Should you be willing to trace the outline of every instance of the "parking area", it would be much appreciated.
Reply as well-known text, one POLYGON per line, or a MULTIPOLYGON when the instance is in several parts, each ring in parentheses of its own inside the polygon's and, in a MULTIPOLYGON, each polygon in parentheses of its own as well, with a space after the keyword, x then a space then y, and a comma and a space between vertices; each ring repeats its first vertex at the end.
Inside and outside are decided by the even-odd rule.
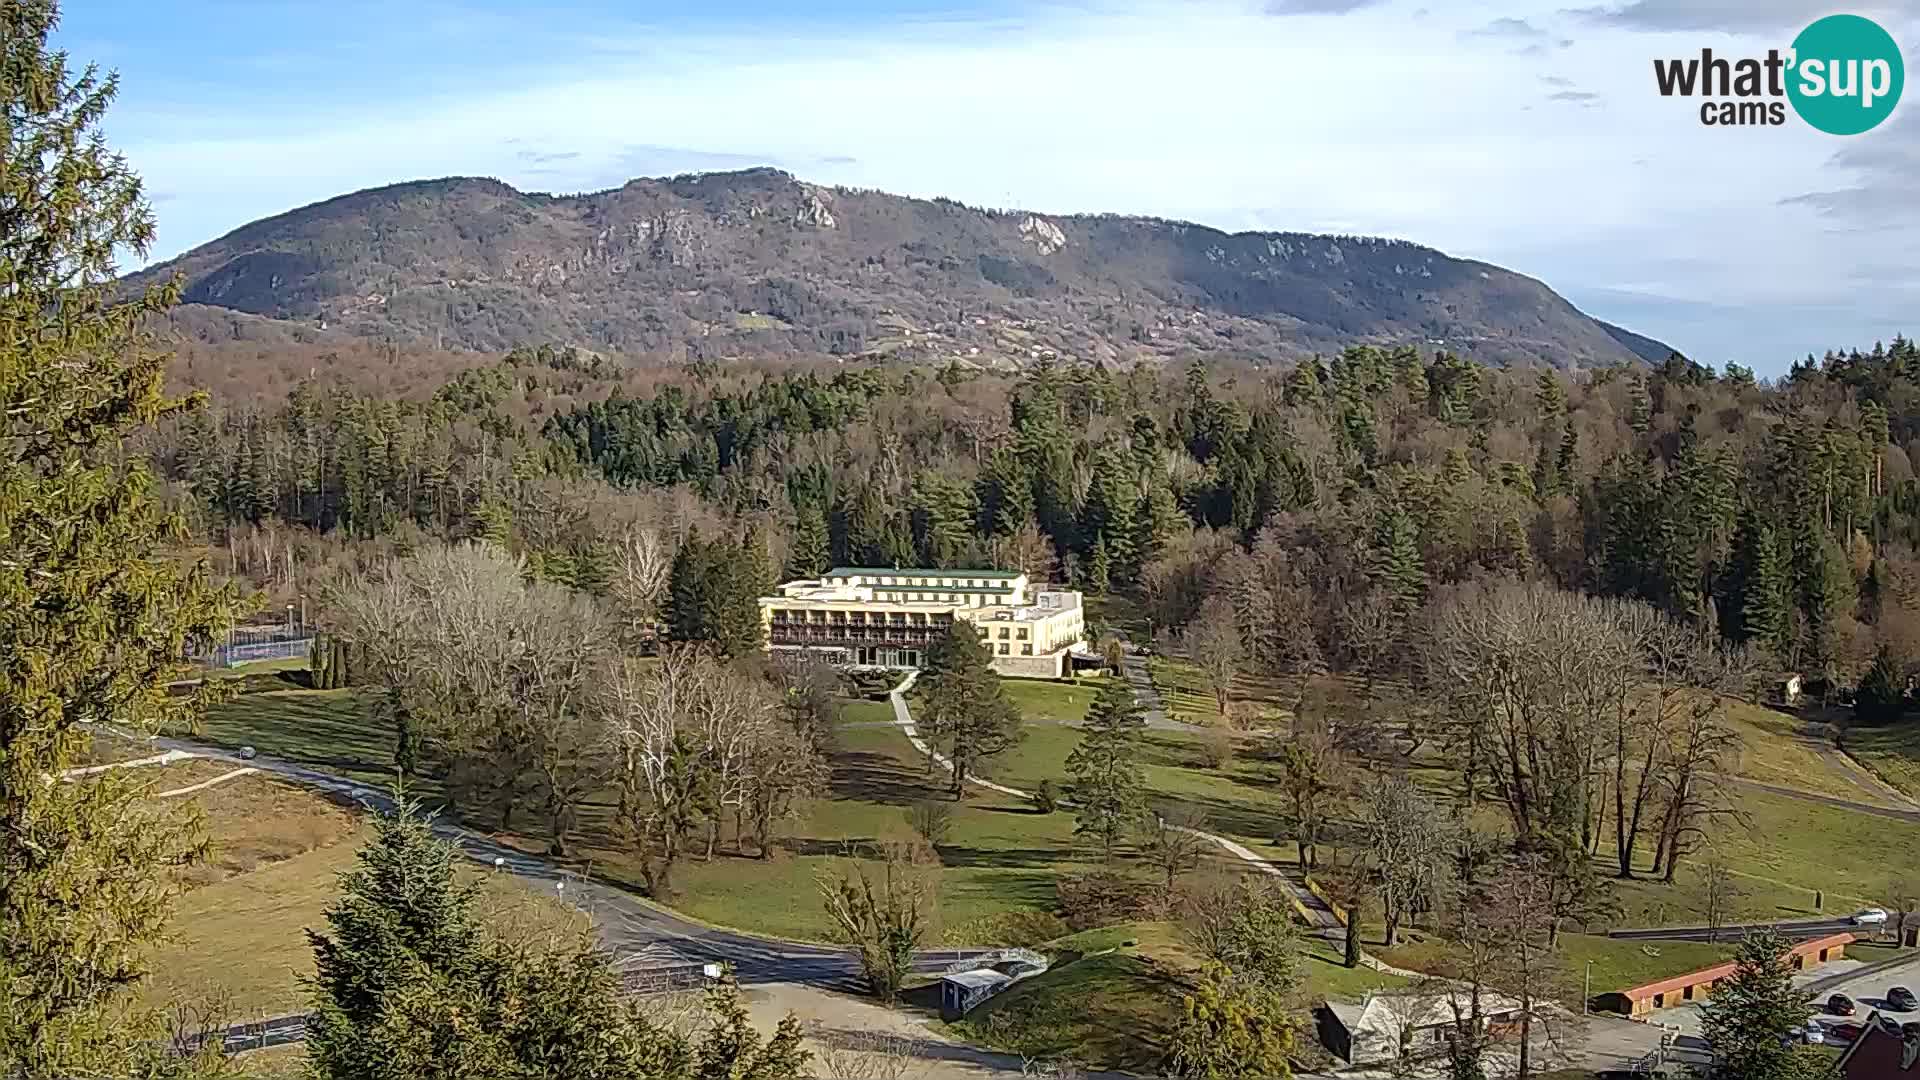
POLYGON ((1920 1010, 1898 1008, 1885 997, 1892 987, 1920 988, 1920 952, 1916 952, 1913 957, 1898 965, 1863 974, 1849 974, 1837 983, 1823 986, 1817 992, 1814 1020, 1829 1028, 1842 1024, 1863 1022, 1870 1013, 1877 1010, 1899 1022, 1920 1021, 1920 1010), (1849 1017, 1827 1011, 1827 1005, 1834 994, 1844 995, 1855 1003, 1856 1011, 1849 1017))
MULTIPOLYGON (((1810 1019, 1837 1043, 1844 1044, 1850 1036, 1843 1026, 1862 1023, 1876 1009, 1900 1023, 1920 1020, 1920 1011, 1903 1011, 1893 1008, 1884 995, 1895 985, 1920 991, 1920 950, 1912 958, 1898 965, 1862 974, 1856 973, 1869 965, 1854 959, 1836 961, 1795 977, 1795 985, 1809 990, 1816 998, 1810 1019), (1853 1000, 1857 1010, 1850 1017, 1829 1012, 1825 1007, 1836 992, 1853 1000)), ((1673 1032, 1677 1047, 1696 1048, 1702 1030, 1700 1005, 1696 1003, 1656 1011, 1647 1015, 1647 1022, 1673 1032)))

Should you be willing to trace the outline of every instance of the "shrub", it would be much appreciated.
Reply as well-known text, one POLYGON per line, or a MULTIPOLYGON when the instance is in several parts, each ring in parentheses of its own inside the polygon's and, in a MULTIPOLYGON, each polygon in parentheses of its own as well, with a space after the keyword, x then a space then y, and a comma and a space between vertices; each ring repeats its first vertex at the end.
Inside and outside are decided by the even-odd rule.
POLYGON ((1235 743, 1230 733, 1223 731, 1210 731, 1201 737, 1200 744, 1201 760, 1206 767, 1216 770, 1223 770, 1232 764, 1235 752, 1235 743))
POLYGON ((1043 779, 1031 796, 1031 800, 1037 810, 1044 815, 1052 813, 1059 807, 1060 799, 1057 785, 1050 779, 1043 779))
POLYGON ((928 845, 937 846, 944 842, 951 828, 953 811, 953 805, 945 801, 929 799, 917 802, 906 811, 907 822, 928 845))
POLYGON ((1083 874, 1062 875, 1056 881, 1058 904, 1068 927, 1077 931, 1150 917, 1158 910, 1158 891, 1153 884, 1123 873, 1109 870, 1101 870, 1083 874))

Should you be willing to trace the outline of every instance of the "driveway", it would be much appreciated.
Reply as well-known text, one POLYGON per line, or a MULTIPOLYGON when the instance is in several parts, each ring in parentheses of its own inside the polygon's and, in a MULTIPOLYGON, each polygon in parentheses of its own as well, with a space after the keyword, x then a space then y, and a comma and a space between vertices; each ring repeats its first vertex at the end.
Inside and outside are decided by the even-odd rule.
MULTIPOLYGON (((858 994, 864 986, 858 962, 851 951, 837 947, 794 942, 708 926, 686 918, 611 885, 604 884, 446 822, 435 821, 432 832, 472 860, 546 890, 589 913, 616 962, 631 973, 636 967, 670 969, 709 963, 728 963, 742 985, 785 983, 858 994)), ((394 801, 385 789, 270 757, 258 756, 243 762, 225 749, 175 739, 155 738, 157 749, 186 751, 207 758, 232 761, 292 783, 379 811, 391 810, 394 801)), ((241 1025, 227 1031, 227 1044, 232 1050, 253 1049, 302 1041, 305 1033, 301 1016, 287 1016, 241 1025)), ((980 954, 983 950, 955 949, 923 952, 915 961, 915 971, 937 972, 956 962, 980 954)))

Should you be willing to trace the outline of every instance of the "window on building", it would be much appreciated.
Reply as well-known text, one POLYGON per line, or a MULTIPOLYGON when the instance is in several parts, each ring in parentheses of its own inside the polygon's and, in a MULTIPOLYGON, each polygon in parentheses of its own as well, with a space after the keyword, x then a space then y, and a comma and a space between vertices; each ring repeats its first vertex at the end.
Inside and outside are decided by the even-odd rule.
POLYGON ((1029 631, 1027 627, 1018 628, 1016 636, 1020 639, 1024 640, 1029 638, 1029 631))
POLYGON ((1009 655, 1010 648, 1008 644, 1004 642, 998 644, 997 649, 999 655, 1009 655))
POLYGON ((1030 644, 1023 644, 1021 647, 1021 651, 1022 655, 1033 656, 1033 646, 1030 644))

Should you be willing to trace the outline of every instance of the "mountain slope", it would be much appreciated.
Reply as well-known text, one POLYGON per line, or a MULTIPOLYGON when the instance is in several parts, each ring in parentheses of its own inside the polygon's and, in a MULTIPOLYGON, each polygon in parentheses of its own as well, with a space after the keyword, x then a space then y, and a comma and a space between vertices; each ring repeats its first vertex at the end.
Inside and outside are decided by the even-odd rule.
MULTIPOLYGON (((809 185, 776 170, 635 180, 617 190, 567 197, 523 193, 495 180, 462 178, 415 182, 358 192, 256 222, 138 275, 182 274, 188 303, 304 324, 301 337, 322 331, 492 350, 547 340, 629 352, 679 352, 709 358, 782 352, 885 353, 1009 366, 1047 355, 1108 361, 1162 358, 1194 352, 1257 356, 1298 355, 1363 341, 1443 346, 1491 363, 1538 361, 1574 368, 1635 361, 1635 351, 1537 280, 1404 242, 1304 234, 1226 233, 1185 223, 1102 215, 1053 217, 977 210, 955 203, 809 185)), ((186 324, 219 327, 224 320, 204 312, 186 324)))
POLYGON ((1657 366, 1665 363, 1676 350, 1667 344, 1605 321, 1596 319, 1597 324, 1625 347, 1649 364, 1657 366))

